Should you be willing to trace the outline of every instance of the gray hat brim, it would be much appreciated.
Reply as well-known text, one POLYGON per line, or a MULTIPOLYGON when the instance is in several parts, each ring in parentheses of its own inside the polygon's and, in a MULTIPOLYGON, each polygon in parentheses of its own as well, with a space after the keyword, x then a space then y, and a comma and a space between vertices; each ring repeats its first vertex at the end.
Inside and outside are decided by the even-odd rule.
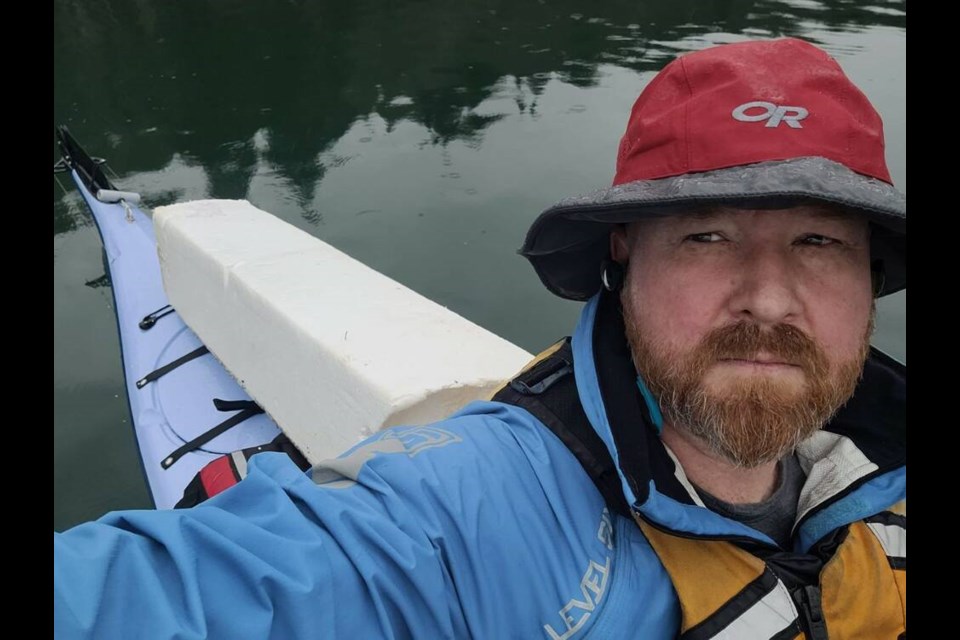
POLYGON ((772 161, 653 180, 640 180, 565 199, 541 213, 529 229, 520 253, 531 262, 544 285, 556 295, 573 300, 587 300, 599 290, 601 264, 609 255, 609 235, 613 225, 649 217, 675 215, 707 205, 723 205, 755 209, 780 209, 811 201, 833 204, 864 214, 872 224, 871 259, 873 266, 882 268, 883 284, 877 295, 885 295, 906 288, 906 196, 887 182, 857 174, 839 163, 820 157, 804 157, 779 161, 772 161))

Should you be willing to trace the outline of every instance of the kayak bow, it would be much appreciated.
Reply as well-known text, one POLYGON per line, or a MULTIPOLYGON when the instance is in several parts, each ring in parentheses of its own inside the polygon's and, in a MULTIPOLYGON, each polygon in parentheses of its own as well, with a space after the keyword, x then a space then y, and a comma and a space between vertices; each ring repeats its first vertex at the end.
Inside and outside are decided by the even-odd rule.
POLYGON ((156 508, 171 508, 182 497, 184 489, 205 464, 222 455, 269 442, 281 432, 274 421, 264 413, 172 308, 164 291, 151 216, 141 210, 139 194, 118 189, 104 174, 105 161, 88 156, 63 125, 56 130, 62 159, 54 165, 55 172, 69 172, 92 215, 103 244, 114 301, 128 402, 143 471, 156 508))

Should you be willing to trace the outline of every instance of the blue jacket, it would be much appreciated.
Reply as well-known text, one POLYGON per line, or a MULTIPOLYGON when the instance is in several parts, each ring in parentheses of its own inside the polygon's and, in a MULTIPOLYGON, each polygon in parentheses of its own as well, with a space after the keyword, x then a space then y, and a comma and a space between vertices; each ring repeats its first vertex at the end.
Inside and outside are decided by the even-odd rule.
MULTIPOLYGON (((696 498, 658 489, 666 482, 653 473, 639 490, 635 474, 620 472, 625 495, 635 514, 634 519, 611 511, 585 471, 564 444, 526 410, 497 402, 476 402, 447 419, 428 426, 391 428, 305 474, 280 453, 253 457, 246 480, 190 510, 117 512, 54 536, 55 633, 57 637, 300 638, 674 638, 682 624, 678 590, 638 522, 694 538, 752 540, 767 546, 774 544, 764 534, 698 506, 696 498)), ((851 436, 825 432, 800 453, 810 479, 803 495, 795 551, 803 552, 829 532, 878 513, 905 498, 905 466, 873 462, 851 436)), ((595 368, 593 334, 599 301, 587 303, 572 341, 577 388, 585 413, 617 462, 621 464, 595 368)), ((680 468, 672 471, 678 486, 686 486, 680 468)))

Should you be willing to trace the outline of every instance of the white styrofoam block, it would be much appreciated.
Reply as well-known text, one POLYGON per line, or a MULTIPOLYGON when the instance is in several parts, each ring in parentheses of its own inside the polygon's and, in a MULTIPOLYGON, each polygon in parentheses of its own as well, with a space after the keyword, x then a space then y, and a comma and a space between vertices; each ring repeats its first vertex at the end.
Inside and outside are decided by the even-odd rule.
POLYGON ((318 239, 242 200, 205 200, 156 208, 153 216, 165 289, 173 307, 249 393, 274 419, 312 463, 336 455, 384 426, 420 424, 440 419, 471 400, 485 398, 532 359, 529 353, 368 267, 318 239))

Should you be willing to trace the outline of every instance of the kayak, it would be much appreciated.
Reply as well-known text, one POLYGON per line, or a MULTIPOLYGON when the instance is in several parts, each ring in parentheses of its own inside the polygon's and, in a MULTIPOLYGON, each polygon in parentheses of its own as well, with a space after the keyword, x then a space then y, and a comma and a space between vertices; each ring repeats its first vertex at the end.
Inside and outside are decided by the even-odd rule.
POLYGON ((163 286, 152 219, 139 205, 140 197, 135 193, 119 191, 104 174, 105 162, 86 153, 65 127, 59 126, 57 135, 61 158, 54 166, 55 172, 69 173, 87 206, 100 234, 113 295, 128 403, 144 476, 155 508, 171 508, 181 499, 187 486, 207 464, 227 454, 269 443, 281 433, 278 425, 253 400, 171 307, 163 286))
POLYGON ((473 400, 488 399, 534 357, 528 352, 417 293, 298 228, 242 200, 197 200, 158 207, 149 216, 139 207, 140 195, 119 190, 105 177, 102 161, 91 159, 64 127, 58 129, 61 158, 54 170, 69 171, 92 214, 103 243, 116 311, 127 396, 144 474, 157 508, 192 505, 226 488, 245 476, 247 458, 265 450, 286 452, 302 468, 340 454, 389 426, 423 424, 443 419, 473 400))

